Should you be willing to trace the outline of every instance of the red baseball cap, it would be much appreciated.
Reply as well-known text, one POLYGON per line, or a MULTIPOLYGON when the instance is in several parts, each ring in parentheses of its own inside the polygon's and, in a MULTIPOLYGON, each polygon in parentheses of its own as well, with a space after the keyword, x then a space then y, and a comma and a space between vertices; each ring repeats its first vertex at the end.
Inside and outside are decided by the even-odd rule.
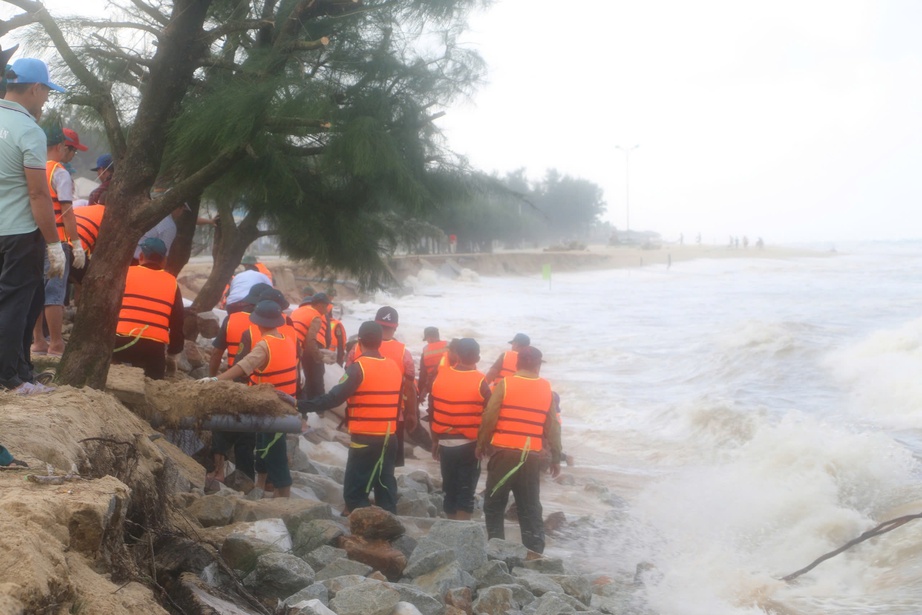
POLYGON ((65 138, 65 145, 73 147, 80 151, 87 151, 88 147, 80 143, 78 134, 73 130, 68 128, 64 128, 63 131, 65 138))

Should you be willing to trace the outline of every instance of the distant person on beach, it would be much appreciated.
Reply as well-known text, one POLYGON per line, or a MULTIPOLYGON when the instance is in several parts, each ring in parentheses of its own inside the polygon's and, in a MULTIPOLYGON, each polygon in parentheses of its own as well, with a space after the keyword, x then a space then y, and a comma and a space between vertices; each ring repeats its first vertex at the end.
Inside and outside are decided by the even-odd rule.
POLYGON ((517 357, 520 350, 530 345, 530 337, 523 333, 518 333, 508 342, 511 346, 511 349, 503 353, 494 363, 488 371, 486 375, 488 383, 493 384, 505 377, 511 375, 517 371, 517 357))
POLYGON ((347 367, 343 379, 324 396, 298 401, 299 412, 322 412, 346 402, 346 424, 351 437, 343 484, 344 515, 358 508, 370 506, 369 492, 374 491, 376 505, 396 515, 397 486, 394 472, 399 444, 395 435, 398 431, 398 408, 404 376, 397 363, 383 355, 379 350, 383 341, 383 327, 376 322, 366 321, 359 327, 356 359, 347 367))
MULTIPOLYGON (((66 257, 57 233, 53 208, 46 175, 47 143, 46 135, 37 122, 52 89, 63 93, 64 89, 50 81, 47 67, 41 59, 22 58, 15 61, 6 73, 6 94, 0 105, 0 127, 3 133, 0 139, 0 386, 17 394, 28 395, 49 392, 52 388, 34 382, 30 353, 34 323, 42 310, 43 263, 46 253, 49 262, 48 277, 60 277, 64 274, 66 257)), ((15 49, 0 52, 0 61, 5 67, 15 49)))
POLYGON ((536 347, 528 346, 518 352, 516 373, 503 379, 495 386, 484 413, 478 436, 475 454, 481 459, 492 445, 493 452, 489 460, 484 509, 488 538, 504 538, 504 519, 509 493, 513 494, 518 512, 523 545, 537 553, 543 553, 545 545, 542 508, 540 498, 541 452, 546 441, 550 452, 550 475, 556 479, 560 472, 561 441, 557 405, 549 382, 539 377, 542 354, 536 347))
MULTIPOLYGON (((245 376, 250 387, 268 382, 279 392, 293 397, 297 395, 299 386, 298 378, 299 348, 294 331, 287 335, 280 330, 288 323, 278 302, 271 300, 261 300, 254 308, 249 317, 250 322, 256 327, 256 331, 250 330, 251 335, 256 333, 259 339, 254 343, 243 340, 243 344, 252 344, 252 348, 229 369, 218 376, 203 379, 202 381, 235 380, 245 376)), ((285 433, 256 433, 255 459, 256 487, 265 491, 271 483, 276 498, 289 498, 292 479, 288 463, 285 433)))
POLYGON ((159 238, 149 238, 142 241, 140 264, 129 267, 119 315, 112 358, 113 362, 124 363, 143 368, 145 376, 157 380, 165 378, 168 368, 175 372, 176 358, 184 347, 183 323, 184 307, 180 290, 175 276, 163 270, 166 259, 166 246, 159 238))
POLYGON ((457 341, 455 348, 459 359, 457 365, 440 369, 434 379, 429 399, 429 413, 431 421, 433 459, 439 460, 445 496, 443 506, 446 517, 455 520, 470 520, 473 512, 476 487, 480 476, 480 464, 475 454, 477 437, 483 413, 491 393, 483 373, 477 370, 477 363, 480 358, 480 347, 474 339, 464 338, 457 341))
POLYGON ((421 354, 421 358, 419 368, 418 387, 419 397, 422 398, 428 395, 429 387, 435 376, 441 362, 448 352, 448 342, 440 340, 440 334, 438 328, 433 326, 424 328, 423 341, 427 342, 421 354))

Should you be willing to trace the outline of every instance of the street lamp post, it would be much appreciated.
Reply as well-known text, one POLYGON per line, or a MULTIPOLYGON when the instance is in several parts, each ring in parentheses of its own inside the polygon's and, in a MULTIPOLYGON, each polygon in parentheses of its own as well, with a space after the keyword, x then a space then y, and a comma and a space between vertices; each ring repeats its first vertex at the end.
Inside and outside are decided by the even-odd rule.
POLYGON ((627 241, 629 239, 630 227, 630 215, 629 198, 630 194, 629 189, 629 165, 630 153, 638 148, 639 144, 632 147, 624 148, 619 145, 615 147, 625 153, 625 179, 626 201, 626 231, 625 236, 627 241))

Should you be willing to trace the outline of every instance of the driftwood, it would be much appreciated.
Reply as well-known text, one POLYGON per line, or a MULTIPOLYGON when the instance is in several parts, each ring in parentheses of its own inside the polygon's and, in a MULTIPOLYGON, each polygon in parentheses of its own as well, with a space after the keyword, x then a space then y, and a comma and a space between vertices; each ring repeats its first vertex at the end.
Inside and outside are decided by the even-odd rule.
POLYGON ((823 562, 833 557, 862 542, 893 530, 912 520, 922 518, 922 513, 908 515, 886 521, 869 530, 835 550, 828 553, 818 558, 807 566, 782 578, 783 581, 790 582, 802 575, 810 571, 823 562))

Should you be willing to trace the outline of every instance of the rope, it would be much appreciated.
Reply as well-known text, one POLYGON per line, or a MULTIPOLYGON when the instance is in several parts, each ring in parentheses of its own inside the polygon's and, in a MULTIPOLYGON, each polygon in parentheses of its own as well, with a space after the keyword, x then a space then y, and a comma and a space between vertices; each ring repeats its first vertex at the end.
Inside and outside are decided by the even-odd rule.
POLYGON ((383 466, 391 431, 391 422, 388 422, 388 427, 383 444, 381 454, 373 469, 365 490, 366 494, 370 492, 374 481, 377 475, 379 484, 387 491, 387 486, 379 479, 383 473, 383 466))
POLYGON ((149 325, 144 325, 139 332, 137 327, 131 330, 126 337, 133 337, 134 339, 130 342, 121 347, 114 349, 113 353, 119 352, 127 349, 131 347, 137 343, 140 339, 145 330, 151 326, 149 325), (134 331, 138 331, 137 335, 134 331))
POLYGON ((255 449, 255 453, 259 454, 261 459, 265 459, 267 457, 268 453, 271 448, 280 438, 284 436, 284 432, 276 433, 273 439, 269 443, 265 448, 259 448, 255 449))
POLYGON ((527 437, 526 442, 524 447, 518 464, 499 481, 494 487, 490 494, 491 497, 523 466, 530 448, 531 437, 527 437))

